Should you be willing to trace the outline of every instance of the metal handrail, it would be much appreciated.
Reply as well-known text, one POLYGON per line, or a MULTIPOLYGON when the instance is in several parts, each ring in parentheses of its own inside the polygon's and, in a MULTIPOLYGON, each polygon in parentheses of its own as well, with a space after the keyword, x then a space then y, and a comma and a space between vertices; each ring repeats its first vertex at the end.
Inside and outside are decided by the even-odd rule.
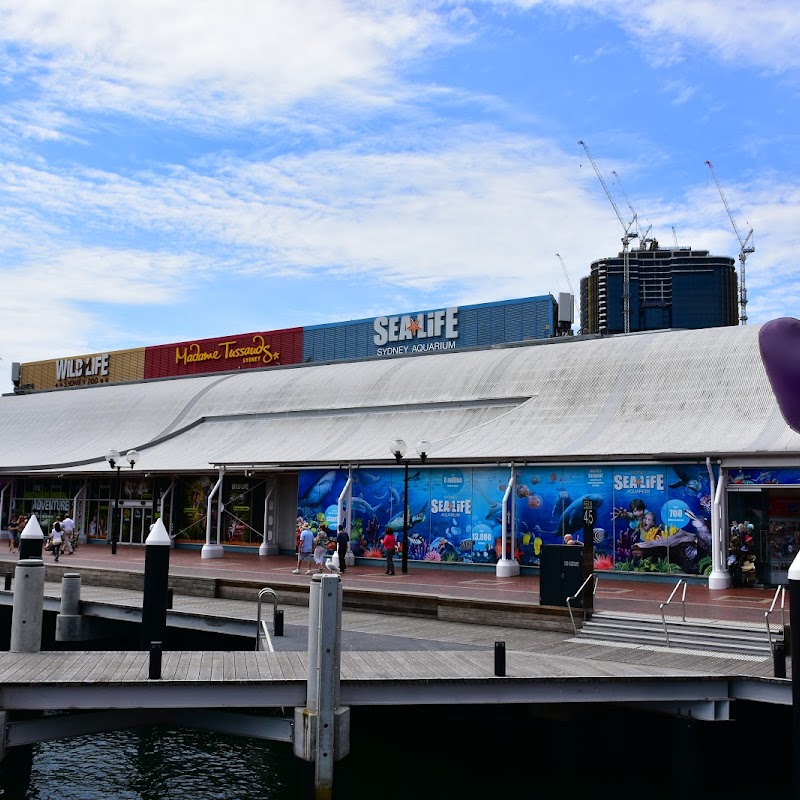
POLYGON ((664 609, 672 600, 679 587, 683 584, 683 590, 681 598, 682 608, 682 621, 686 622, 685 609, 685 597, 687 588, 687 584, 684 579, 680 579, 672 591, 668 599, 665 603, 660 604, 660 609, 667 647, 671 647, 670 643, 664 609))
POLYGON ((769 609, 765 613, 765 620, 768 638, 771 653, 774 657, 774 644, 772 638, 772 634, 769 622, 769 616, 773 611, 779 596, 781 599, 780 610, 781 608, 781 619, 782 629, 785 635, 786 624, 785 615, 785 587, 779 586, 777 589, 769 609))
POLYGON ((585 580, 575 594, 566 598, 566 603, 575 634, 577 635, 577 628, 573 615, 571 601, 578 599, 585 588, 592 578, 595 578, 592 594, 596 595, 597 583, 600 577, 592 573, 585 580))
POLYGON ((273 602, 273 620, 277 614, 277 597, 275 592, 271 588, 265 587, 260 590, 258 594, 257 611, 257 625, 255 651, 260 651, 262 641, 266 641, 270 653, 275 651, 269 633, 268 624, 261 619, 261 614, 262 598, 268 594, 272 596, 273 602))

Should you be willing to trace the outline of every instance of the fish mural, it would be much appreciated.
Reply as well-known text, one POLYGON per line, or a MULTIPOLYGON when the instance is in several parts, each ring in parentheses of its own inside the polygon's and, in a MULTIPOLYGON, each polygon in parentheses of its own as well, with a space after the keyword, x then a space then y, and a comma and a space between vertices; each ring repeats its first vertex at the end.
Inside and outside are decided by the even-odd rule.
POLYGON ((373 506, 362 497, 351 497, 351 508, 353 515, 368 519, 378 516, 381 505, 373 506))
POLYGON ((551 519, 557 519, 561 517, 567 509, 573 502, 567 490, 561 490, 551 512, 551 519))
POLYGON ((664 538, 637 542, 632 547, 632 554, 637 557, 660 558, 668 559, 680 566, 683 571, 692 574, 697 572, 697 560, 711 554, 712 540, 709 520, 687 509, 686 513, 694 530, 682 529, 671 535, 664 538))
MULTIPOLYGON (((515 556, 522 567, 539 565, 543 545, 559 543, 566 532, 583 539, 584 501, 590 499, 594 513, 593 548, 598 569, 653 571, 655 566, 664 566, 670 574, 681 571, 691 575, 707 567, 702 562, 709 551, 708 510, 703 504, 709 489, 707 476, 697 464, 635 466, 621 465, 554 466, 525 472, 526 483, 517 483, 508 500, 514 504, 515 556), (634 499, 645 503, 647 509, 657 512, 673 500, 690 511, 695 517, 684 516, 685 530, 671 529, 673 537, 639 542, 642 537, 632 516, 612 514, 615 509, 629 510, 634 499)), ((373 557, 385 525, 403 533, 403 508, 409 508, 409 560, 497 563, 495 539, 500 536, 504 493, 499 487, 508 485, 508 467, 445 468, 426 465, 409 476, 408 497, 404 497, 404 470, 375 468, 364 471, 350 502, 353 519, 353 550, 357 557, 373 557)), ((335 513, 337 490, 347 476, 342 471, 318 469, 305 471, 299 479, 299 514, 310 523, 335 513)), ((752 470, 764 480, 780 478, 779 471, 752 470)))
POLYGON ((307 489, 300 499, 299 505, 308 505, 321 504, 332 488, 334 484, 338 471, 332 470, 326 472, 315 482, 307 489))
POLYGON ((671 468, 679 480, 668 484, 670 489, 675 489, 683 487, 696 494, 699 493, 702 485, 701 481, 697 476, 697 471, 690 468, 678 465, 671 468))
POLYGON ((583 526, 583 501, 586 499, 590 500, 596 516, 598 510, 604 503, 603 497, 598 494, 587 494, 577 498, 563 512, 558 521, 557 528, 557 532, 562 536, 568 533, 573 534, 582 530, 583 526))
MULTIPOLYGON (((428 504, 427 501, 420 510, 414 513, 410 513, 408 517, 408 531, 416 525, 418 525, 425 521, 428 504)), ((402 510, 399 514, 390 520, 386 524, 394 529, 396 533, 402 533, 404 525, 404 513, 402 510)))

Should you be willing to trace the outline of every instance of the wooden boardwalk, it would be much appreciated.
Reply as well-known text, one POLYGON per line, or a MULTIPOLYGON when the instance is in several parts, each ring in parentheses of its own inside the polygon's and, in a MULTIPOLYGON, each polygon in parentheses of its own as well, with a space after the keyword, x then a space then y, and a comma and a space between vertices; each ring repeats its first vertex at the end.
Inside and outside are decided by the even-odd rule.
MULTIPOLYGON (((494 650, 427 650, 418 651, 359 650, 342 652, 340 698, 342 705, 447 704, 498 702, 512 703, 633 702, 647 704, 693 705, 693 717, 719 719, 719 706, 739 697, 759 696, 771 702, 791 705, 791 683, 785 680, 752 678, 649 664, 645 671, 639 658, 629 663, 554 654, 507 652, 505 675, 495 676, 494 650)), ((166 651, 162 657, 160 679, 149 679, 149 652, 52 651, 36 653, 0 653, 0 705, 6 710, 157 709, 200 708, 259 709, 303 706, 306 701, 307 664, 304 652, 204 652, 166 651)))

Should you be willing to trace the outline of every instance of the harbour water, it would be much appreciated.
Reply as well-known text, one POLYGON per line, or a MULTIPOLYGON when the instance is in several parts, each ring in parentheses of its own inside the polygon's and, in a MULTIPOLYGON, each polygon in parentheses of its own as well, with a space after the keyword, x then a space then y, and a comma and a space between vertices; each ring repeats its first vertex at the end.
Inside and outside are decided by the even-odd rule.
MULTIPOLYGON (((740 706, 736 723, 700 723, 617 708, 583 710, 578 713, 516 706, 354 709, 350 754, 336 765, 333 798, 370 798, 414 800, 443 797, 474 798, 528 798, 543 790, 563 796, 593 796, 611 791, 616 800, 725 797, 788 796, 790 719, 786 708, 774 713, 756 704, 740 706)), ((14 749, 0 768, 1 800, 290 800, 313 799, 312 767, 295 758, 289 745, 157 726, 14 749)))

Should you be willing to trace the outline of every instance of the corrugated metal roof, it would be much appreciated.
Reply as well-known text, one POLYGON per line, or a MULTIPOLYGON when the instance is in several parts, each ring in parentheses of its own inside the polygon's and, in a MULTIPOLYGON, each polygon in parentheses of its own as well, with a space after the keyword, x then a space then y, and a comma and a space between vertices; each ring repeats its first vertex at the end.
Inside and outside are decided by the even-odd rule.
POLYGON ((798 456, 800 437, 783 420, 761 363, 757 325, 690 331, 672 331, 588 339, 564 339, 543 343, 392 359, 268 369, 227 374, 0 397, 0 471, 24 472, 42 468, 107 471, 104 453, 112 447, 124 452, 134 447, 142 453, 138 468, 150 472, 208 470, 210 464, 273 464, 286 467, 390 461, 389 443, 403 437, 412 449, 419 439, 434 442, 430 460, 471 461, 701 458, 707 456, 798 456))

